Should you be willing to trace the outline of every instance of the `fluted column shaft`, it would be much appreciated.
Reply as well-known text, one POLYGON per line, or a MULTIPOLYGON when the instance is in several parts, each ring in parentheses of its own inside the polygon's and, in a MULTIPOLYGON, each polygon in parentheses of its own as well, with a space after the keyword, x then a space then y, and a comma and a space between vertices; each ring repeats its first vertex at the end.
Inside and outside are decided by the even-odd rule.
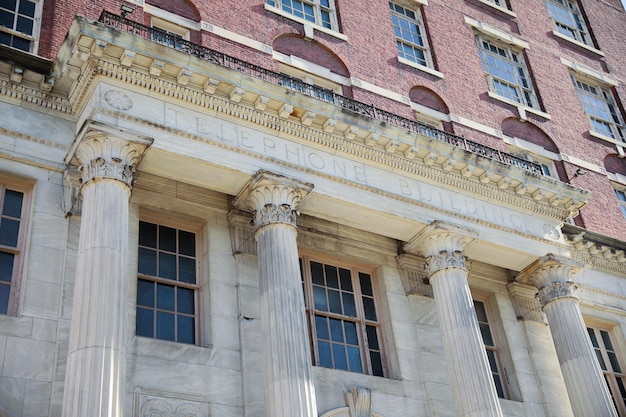
POLYGON ((235 204, 253 210, 258 250, 260 289, 260 311, 262 324, 265 383, 266 417, 317 417, 315 393, 312 375, 311 355, 306 320, 297 248, 296 206, 313 186, 262 171, 258 173, 237 198, 235 204))
POLYGON ((571 279, 582 267, 568 259, 548 255, 543 257, 520 273, 517 280, 535 285, 539 289, 538 298, 547 317, 555 347, 575 417, 618 417, 614 406, 607 386, 588 334, 579 305, 579 300, 574 293, 575 286, 571 279))
POLYGON ((422 253, 427 259, 427 266, 429 270, 429 280, 432 287, 439 319, 445 356, 456 410, 456 417, 502 417, 502 413, 477 319, 467 278, 466 260, 461 251, 465 245, 474 239, 474 233, 468 230, 436 222, 429 226, 405 247, 422 253))
POLYGON ((122 416, 125 372, 125 325, 127 316, 126 309, 128 290, 128 219, 130 188, 134 168, 144 147, 138 147, 122 139, 107 136, 101 133, 93 133, 84 139, 76 150, 75 157, 80 165, 83 183, 81 190, 83 200, 76 275, 62 415, 66 417, 115 417, 122 416))

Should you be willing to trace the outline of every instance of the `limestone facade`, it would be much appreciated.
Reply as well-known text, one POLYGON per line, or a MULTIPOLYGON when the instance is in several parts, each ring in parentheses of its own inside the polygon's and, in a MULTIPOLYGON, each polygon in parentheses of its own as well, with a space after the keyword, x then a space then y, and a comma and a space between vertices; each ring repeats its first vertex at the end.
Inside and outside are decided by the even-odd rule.
MULTIPOLYGON (((590 191, 532 170, 534 166, 484 144, 469 149, 463 138, 425 124, 410 124, 366 104, 352 111, 331 90, 297 90, 278 72, 264 72, 189 43, 164 42, 159 32, 131 19, 133 14, 98 20, 76 16, 54 61, 47 64, 15 51, 0 60, 0 287, 6 296, 6 314, 0 314, 0 417, 135 416, 322 417, 559 417, 626 416, 626 404, 619 397, 626 361, 626 244, 616 238, 571 224, 589 201, 590 191)), ((158 3, 131 2, 134 7, 183 27, 191 21, 158 3)), ((251 46, 253 40, 201 22, 196 30, 251 46)), ((329 80, 357 85, 364 82, 335 74, 329 80)), ((329 32, 303 24, 306 37, 329 32)), ((281 15, 285 11, 268 1, 264 10, 281 15)))

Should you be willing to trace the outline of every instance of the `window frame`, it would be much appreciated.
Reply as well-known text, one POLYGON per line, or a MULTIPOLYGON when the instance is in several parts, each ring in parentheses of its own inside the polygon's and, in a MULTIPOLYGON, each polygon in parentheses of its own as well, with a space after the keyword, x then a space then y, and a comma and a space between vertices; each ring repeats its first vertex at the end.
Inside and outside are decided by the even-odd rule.
POLYGON ((474 34, 482 69, 485 75, 488 86, 489 92, 507 102, 536 111, 540 110, 537 94, 524 54, 524 49, 484 34, 480 32, 474 34), (516 69, 514 76, 517 83, 514 83, 501 77, 497 77, 487 61, 488 57, 494 57, 516 69), (517 99, 498 91, 495 82, 498 82, 503 85, 508 87, 516 92, 517 99), (487 44, 496 49, 497 53, 490 48, 484 46, 487 44), (524 80, 527 85, 523 85, 524 80))
MULTIPOLYGON (((373 376, 389 377, 389 368, 387 362, 387 354, 385 347, 383 329, 383 319, 381 312, 377 282, 374 267, 306 251, 300 251, 299 259, 305 307, 313 365, 330 369, 339 370, 373 376), (354 371, 346 369, 325 366, 320 363, 320 357, 317 340, 316 316, 343 320, 356 323, 360 357, 361 371, 354 371), (314 298, 310 262, 321 263, 322 267, 327 266, 350 271, 356 311, 356 317, 316 309, 310 304, 314 298), (366 319, 363 307, 363 296, 359 280, 359 273, 367 274, 370 278, 373 296, 366 295, 365 297, 372 299, 375 310, 377 321, 366 319), (375 374, 370 357, 371 351, 379 352, 380 356, 381 375, 375 374), (367 326, 375 327, 378 349, 370 348, 370 344, 367 338, 367 326)), ((348 341, 343 345, 348 346, 348 341)), ((326 286, 322 288, 330 288, 326 286)))
MULTIPOLYGON (((162 284, 194 290, 194 326, 193 333, 194 339, 193 343, 178 340, 178 334, 176 330, 176 319, 179 314, 178 309, 172 310, 175 318, 175 329, 174 340, 157 337, 156 326, 156 316, 152 316, 153 336, 137 335, 138 318, 136 313, 135 320, 135 335, 149 339, 184 344, 194 346, 200 346, 203 339, 202 331, 203 327, 203 297, 202 292, 204 285, 202 270, 202 233, 203 227, 201 223, 177 217, 141 210, 138 221, 137 238, 137 287, 139 287, 139 280, 149 281, 158 284, 162 284), (141 222, 145 222, 185 232, 195 234, 195 263, 196 283, 192 284, 166 278, 144 274, 139 271, 139 251, 141 247, 139 237, 139 226, 141 222)), ((139 300, 139 289, 135 300, 136 311, 140 309, 139 300)), ((158 312, 156 302, 151 311, 158 312)), ((179 271, 178 264, 176 270, 177 275, 179 271)), ((191 315, 183 313, 180 315, 189 316, 191 315)), ((157 247, 157 252, 161 249, 157 247)))
POLYGON ((401 63, 405 63, 409 65, 435 70, 432 56, 432 52, 428 38, 422 10, 422 4, 418 4, 413 7, 409 7, 400 1, 388 1, 397 49, 398 58, 401 63), (416 43, 411 40, 397 34, 397 30, 400 26, 396 26, 394 17, 406 21, 409 25, 413 25, 416 29, 415 35, 421 39, 422 44, 416 43), (412 49, 421 51, 424 57, 423 62, 419 62, 405 55, 400 48, 400 44, 405 45, 412 49), (401 8, 405 13, 401 13, 394 8, 401 8), (413 18, 407 15, 406 12, 414 14, 413 18))
POLYGON ((554 23, 556 32, 565 37, 595 49, 594 43, 583 13, 577 0, 545 0, 549 15, 554 23), (579 27, 573 27, 566 24, 556 18, 554 8, 559 8, 562 12, 565 11, 569 18, 579 27))
POLYGON ((12 37, 17 37, 21 39, 29 41, 29 49, 27 50, 2 43, 4 45, 12 47, 32 54, 36 54, 38 50, 39 41, 41 26, 41 19, 43 7, 43 0, 28 0, 30 2, 35 4, 33 15, 31 20, 33 25, 31 34, 21 32, 16 29, 16 20, 18 16, 20 3, 27 0, 17 0, 15 10, 11 10, 6 8, 1 8, 14 14, 15 14, 13 26, 11 28, 4 26, 0 26, 0 32, 6 33, 12 37))
POLYGON ((626 185, 618 185, 614 183, 613 182, 613 186, 616 197, 618 203, 623 216, 626 220, 626 185))
POLYGON ((491 304, 488 297, 472 294, 472 298, 477 319, 481 333, 481 339, 484 345, 489 364, 493 382, 499 398, 506 399, 511 399, 511 389, 509 385, 508 378, 502 355, 502 348, 498 342, 499 332, 495 323, 491 309, 491 304), (475 304, 481 303, 487 320, 482 322, 475 304), (485 325, 493 342, 493 345, 487 345, 485 342, 485 336, 482 332, 485 325), (495 362, 496 372, 493 368, 493 364, 489 360, 489 352, 493 352, 493 357, 495 362), (494 376, 496 373, 500 379, 499 387, 494 376))
POLYGON ((614 326, 606 325, 602 325, 585 323, 586 328, 589 335, 591 344, 598 360, 601 369, 610 392, 613 402, 616 407, 620 417, 626 417, 626 372, 624 372, 624 360, 622 356, 620 346, 616 342, 616 338, 614 334, 614 326), (614 365, 610 358, 602 333, 606 334, 613 348, 612 352, 617 365, 621 368, 621 372, 616 372, 613 368, 614 365), (619 377, 622 381, 624 392, 621 396, 622 400, 619 405, 615 400, 615 393, 621 393, 617 381, 619 377), (591 338, 590 329, 594 333, 596 342, 602 341, 596 346, 591 338), (603 369, 602 364, 604 363, 606 369, 603 369), (598 359, 602 357, 602 362, 598 359), (607 364, 611 366, 609 370, 607 364))
POLYGON ((156 33, 152 33, 151 40, 160 44, 177 49, 181 48, 180 43, 176 40, 181 40, 190 41, 190 29, 161 18, 155 16, 151 16, 151 27, 159 32, 163 32, 163 36, 159 37, 156 33))
POLYGON ((322 5, 320 0, 266 0, 265 5, 280 11, 289 17, 293 17, 296 20, 311 24, 328 31, 339 32, 339 27, 338 23, 336 6, 334 0, 328 0, 328 6, 322 5), (288 10, 288 8, 293 9, 293 5, 294 1, 303 5, 309 5, 313 10, 313 20, 308 19, 304 14, 300 16, 288 10), (322 9, 325 9, 329 15, 328 26, 325 25, 322 16, 322 9), (285 5, 284 2, 288 2, 292 5, 290 6, 285 5))
POLYGON ((608 138, 619 143, 626 143, 626 126, 622 112, 611 85, 600 82, 594 79, 573 73, 570 73, 572 80, 584 112, 587 116, 591 134, 597 135, 608 138), (584 97, 588 97, 604 105, 603 109, 612 120, 603 119, 589 111, 584 97), (607 134, 595 128, 594 121, 606 127, 611 134, 607 134), (583 86, 589 87, 586 90, 583 86), (599 90, 600 94, 594 91, 599 90))
MULTIPOLYGON (((30 224, 32 192, 34 183, 30 181, 8 178, 0 175, 0 218, 4 217, 2 213, 4 204, 5 194, 7 189, 19 192, 23 194, 22 201, 22 207, 19 220, 20 222, 16 246, 0 245, 0 252, 9 253, 15 255, 9 284, 2 283, 1 285, 10 285, 9 295, 6 313, 0 313, 0 315, 14 316, 18 316, 23 272, 24 261, 26 256, 26 245, 28 232, 30 224)), ((6 216, 13 219, 17 219, 12 216, 6 216)))

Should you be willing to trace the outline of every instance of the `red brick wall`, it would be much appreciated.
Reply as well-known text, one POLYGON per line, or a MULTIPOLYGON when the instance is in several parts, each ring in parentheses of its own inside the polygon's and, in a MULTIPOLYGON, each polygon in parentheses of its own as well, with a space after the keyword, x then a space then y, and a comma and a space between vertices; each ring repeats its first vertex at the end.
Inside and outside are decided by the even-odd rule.
MULTIPOLYGON (((514 18, 473 0, 431 0, 422 9, 437 70, 445 76, 440 78, 399 63, 387 0, 336 0, 341 30, 347 41, 315 30, 313 45, 320 47, 305 51, 306 43, 299 41, 285 44, 283 36, 292 34, 301 38, 304 34, 303 25, 264 9, 264 0, 229 1, 223 0, 186 0, 193 4, 204 21, 270 45, 277 45, 277 49, 301 55, 318 63, 325 62, 336 71, 342 70, 351 76, 407 96, 414 87, 430 89, 440 97, 451 113, 476 121, 494 129, 501 129, 506 120, 519 119, 519 113, 515 107, 488 97, 486 81, 479 60, 472 29, 463 19, 467 16, 513 34, 530 45, 525 55, 543 111, 549 114, 549 118, 528 114, 529 121, 550 139, 549 149, 602 166, 607 155, 617 153, 614 145, 589 136, 589 123, 570 78, 569 69, 559 61, 562 57, 608 73, 616 79, 626 80, 626 15, 618 0, 580 0, 598 48, 604 52, 604 57, 552 36, 554 27, 543 0, 510 0, 511 9, 518 15, 514 18)), ((593 190, 593 195, 581 215, 581 221, 591 230, 626 240, 626 222, 621 215, 609 180, 603 175, 590 173, 571 181, 577 186, 593 190)), ((117 13, 122 2, 110 0, 46 0, 40 54, 52 57, 59 48, 75 13, 97 18, 103 8, 117 13)), ((191 37, 206 45, 273 70, 279 67, 268 55, 203 32, 191 37)), ((352 88, 355 99, 411 118, 415 116, 407 105, 377 96, 356 86, 352 88)), ((500 139, 454 124, 454 132, 502 150, 507 148, 500 139)), ((572 178, 577 166, 558 163, 561 178, 572 178)), ((622 84, 615 89, 622 103, 626 103, 626 88, 622 84)), ((517 136, 533 134, 518 126, 513 129, 517 136)), ((143 22, 142 10, 136 10, 130 17, 143 22)), ((149 0, 160 5, 185 3, 149 0)), ((191 9, 187 8, 180 13, 189 14, 191 9)), ((412 8, 414 2, 402 3, 412 8)))

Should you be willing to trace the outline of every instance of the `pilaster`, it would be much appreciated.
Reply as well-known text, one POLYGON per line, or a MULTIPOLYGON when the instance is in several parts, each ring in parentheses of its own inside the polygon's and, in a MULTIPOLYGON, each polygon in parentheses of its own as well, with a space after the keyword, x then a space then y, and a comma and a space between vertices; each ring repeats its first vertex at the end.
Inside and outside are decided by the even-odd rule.
POLYGON ((81 132, 66 160, 69 164, 77 165, 82 175, 82 213, 74 294, 62 415, 66 417, 98 416, 117 417, 122 415, 125 374, 125 340, 126 306, 128 286, 128 237, 129 199, 134 171, 151 140, 137 138, 137 142, 132 142, 106 127, 102 130, 91 124, 81 132))
POLYGON ((317 412, 312 373, 311 357, 298 258, 296 217, 298 205, 314 187, 310 184, 304 183, 265 171, 259 171, 238 195, 234 202, 235 207, 252 211, 256 232, 260 286, 260 308, 264 350, 263 363, 265 378, 265 393, 266 415, 274 417, 317 417, 317 412))
POLYGON ((518 274, 516 281, 535 286, 538 290, 537 296, 546 315, 575 417, 606 417, 617 416, 610 394, 589 338, 579 305, 579 300, 575 293, 574 276, 582 269, 582 265, 569 259, 554 255, 549 253, 534 262, 518 274))
POLYGON ((438 312, 444 349, 457 416, 470 417, 502 417, 502 414, 481 335, 467 279, 468 275, 468 262, 462 251, 464 247, 478 236, 474 231, 464 228, 440 222, 432 222, 403 247, 405 251, 423 255, 426 259, 426 265, 438 312))

